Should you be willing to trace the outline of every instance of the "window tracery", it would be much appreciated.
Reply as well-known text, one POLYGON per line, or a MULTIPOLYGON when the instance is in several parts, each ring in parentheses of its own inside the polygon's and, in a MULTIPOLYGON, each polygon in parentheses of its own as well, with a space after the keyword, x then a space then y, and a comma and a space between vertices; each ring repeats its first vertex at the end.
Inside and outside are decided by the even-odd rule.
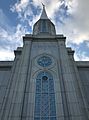
POLYGON ((43 71, 39 73, 36 79, 36 86, 35 101, 35 109, 34 116, 34 120, 56 120, 56 114, 55 99, 54 84, 52 75, 48 72, 44 71, 43 71))
POLYGON ((43 67, 47 67, 51 65, 52 63, 52 61, 50 57, 46 56, 43 56, 39 58, 37 62, 38 62, 39 65, 43 67))

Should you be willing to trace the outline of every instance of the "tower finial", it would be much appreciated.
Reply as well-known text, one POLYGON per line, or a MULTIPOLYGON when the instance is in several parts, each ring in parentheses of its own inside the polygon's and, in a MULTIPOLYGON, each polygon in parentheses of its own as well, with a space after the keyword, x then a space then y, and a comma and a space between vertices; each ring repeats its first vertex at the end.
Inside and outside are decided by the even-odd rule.
POLYGON ((45 6, 41 1, 43 8, 43 9, 40 19, 48 19, 48 17, 45 10, 45 6))
POLYGON ((44 3, 41 2, 44 9, 45 6, 44 3))

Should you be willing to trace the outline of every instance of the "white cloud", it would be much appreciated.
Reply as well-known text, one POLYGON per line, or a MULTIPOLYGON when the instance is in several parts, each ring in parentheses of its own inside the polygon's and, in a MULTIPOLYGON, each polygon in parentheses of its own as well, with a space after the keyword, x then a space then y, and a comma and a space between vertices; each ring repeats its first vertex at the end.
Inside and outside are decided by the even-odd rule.
POLYGON ((4 14, 3 10, 0 9, 1 16, 0 23, 0 60, 7 60, 5 59, 10 60, 13 58, 14 58, 13 52, 16 48, 17 49, 18 46, 22 46, 22 36, 26 33, 25 29, 26 31, 26 28, 20 24, 19 24, 15 27, 10 26, 9 23, 10 22, 6 15, 4 14))
MULTIPOLYGON (((35 22, 39 19, 40 13, 41 12, 40 9, 42 9, 42 5, 41 3, 45 4, 48 16, 54 21, 56 26, 57 32, 58 33, 63 33, 67 38, 67 45, 73 43, 75 43, 79 45, 81 43, 85 40, 89 40, 89 32, 88 34, 89 28, 89 20, 88 22, 89 16, 88 12, 89 10, 89 0, 82 1, 80 0, 68 0, 60 2, 62 1, 60 0, 46 0, 48 1, 42 0, 33 0, 32 2, 28 0, 20 0, 19 2, 15 3, 15 5, 11 7, 11 10, 18 13, 18 17, 21 22, 27 22, 30 27, 32 27, 35 22), (68 8, 66 12, 72 17, 65 18, 61 15, 60 14, 60 8, 62 4, 66 4, 64 5, 68 8), (60 21, 56 21, 55 23, 55 16, 56 16, 63 21, 64 24, 61 24, 60 21), (34 14, 34 11, 32 7, 30 6, 34 6, 35 9, 37 14, 34 14), (29 21, 29 17, 31 18, 29 21)), ((18 24, 14 32, 14 33, 11 34, 4 29, 0 29, 1 32, 0 37, 3 38, 5 37, 6 39, 8 36, 8 42, 9 40, 12 44, 12 42, 10 41, 15 40, 16 47, 18 43, 19 44, 22 44, 21 40, 21 36, 28 32, 27 29, 28 26, 23 26, 23 24, 19 23, 18 24), (2 34, 4 31, 4 37, 2 34)), ((78 55, 74 55, 77 56, 76 59, 80 56, 78 55)), ((86 55, 83 57, 83 55, 81 59, 84 58, 86 55)), ((87 56, 86 59, 88 59, 87 56)))
POLYGON ((33 4, 36 6, 40 6, 41 9, 42 7, 42 2, 44 4, 46 8, 47 14, 49 17, 49 18, 53 18, 56 11, 58 10, 62 3, 61 4, 61 0, 54 0, 56 1, 52 0, 33 0, 33 4))
POLYGON ((87 42, 87 46, 89 49, 89 42, 87 42))
POLYGON ((0 27, 2 27, 4 29, 10 31, 8 32, 12 32, 12 30, 9 25, 10 25, 10 21, 6 15, 4 13, 2 9, 0 9, 0 27))
POLYGON ((80 52, 76 53, 74 55, 75 60, 78 61, 89 61, 89 57, 88 55, 87 57, 85 52, 80 53, 80 52))
POLYGON ((11 60, 15 59, 14 58, 14 52, 12 52, 8 50, 9 51, 5 50, 0 50, 0 61, 11 60))
MULTIPOLYGON (((0 27, 0 39, 5 40, 3 41, 8 41, 8 42, 13 44, 13 45, 16 50, 15 46, 17 44, 18 46, 18 43, 21 47, 22 43, 22 40, 21 42, 22 38, 22 37, 25 33, 25 28, 20 25, 22 24, 18 24, 16 27, 16 28, 13 33, 11 33, 8 31, 7 31, 4 29, 0 27), (15 45, 14 46, 14 44, 15 44, 15 45)), ((12 28, 13 30, 13 27, 12 28)))
POLYGON ((15 33, 10 33, 4 29, 2 28, 0 28, 0 60, 13 60, 14 58, 14 50, 17 49, 18 46, 22 46, 22 37, 25 33, 24 28, 22 28, 22 26, 18 24, 18 27, 17 25, 15 33))
MULTIPOLYGON (((57 33, 63 33, 66 37, 67 35, 67 44, 70 43, 74 43, 79 44, 86 40, 89 40, 89 16, 88 12, 89 10, 89 0, 84 1, 78 0, 68 0, 66 1, 68 2, 64 3, 68 5, 68 11, 67 11, 70 15, 71 17, 70 18, 66 18, 62 19, 64 24, 60 24, 60 22, 56 22, 55 24, 56 24, 57 33)), ((60 17, 60 16, 58 13, 57 15, 60 17)))
POLYGON ((16 11, 19 12, 24 11, 27 6, 29 2, 29 0, 20 0, 19 2, 15 3, 15 4, 11 9, 12 11, 16 11))

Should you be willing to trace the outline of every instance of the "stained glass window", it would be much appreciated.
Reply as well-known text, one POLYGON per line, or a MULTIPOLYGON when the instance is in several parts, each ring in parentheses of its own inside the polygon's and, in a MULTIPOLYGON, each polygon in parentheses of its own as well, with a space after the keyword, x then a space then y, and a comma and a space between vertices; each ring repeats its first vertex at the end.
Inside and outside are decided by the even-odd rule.
POLYGON ((47 67, 52 64, 52 61, 50 57, 46 56, 43 56, 39 58, 37 62, 38 62, 39 65, 43 67, 47 67))
POLYGON ((53 79, 52 75, 48 72, 42 71, 44 72, 39 73, 36 80, 36 86, 35 101, 35 107, 34 116, 34 120, 56 120, 56 111, 55 100, 54 85, 53 79))
POLYGON ((46 32, 46 21, 44 20, 42 20, 42 32, 46 32))

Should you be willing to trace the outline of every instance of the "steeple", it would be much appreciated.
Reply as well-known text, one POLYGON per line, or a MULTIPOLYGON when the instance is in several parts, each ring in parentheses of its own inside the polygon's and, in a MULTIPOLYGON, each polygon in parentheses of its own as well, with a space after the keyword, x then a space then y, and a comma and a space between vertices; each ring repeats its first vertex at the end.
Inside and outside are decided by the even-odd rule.
POLYGON ((48 19, 48 17, 45 10, 45 6, 42 2, 43 8, 43 9, 40 19, 48 19))
POLYGON ((55 27, 53 23, 51 22, 46 13, 45 6, 46 5, 42 4, 43 5, 43 9, 39 20, 34 24, 33 29, 33 33, 34 35, 43 34, 55 35, 56 33, 55 27))

